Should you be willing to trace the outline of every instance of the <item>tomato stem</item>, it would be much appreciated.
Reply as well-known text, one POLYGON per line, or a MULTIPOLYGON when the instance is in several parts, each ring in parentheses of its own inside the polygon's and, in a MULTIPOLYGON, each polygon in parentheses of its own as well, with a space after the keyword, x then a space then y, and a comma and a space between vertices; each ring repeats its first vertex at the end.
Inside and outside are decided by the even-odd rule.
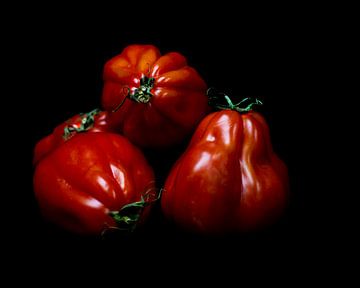
POLYGON ((135 229, 139 221, 144 208, 148 206, 157 201, 161 197, 162 189, 157 193, 155 189, 151 188, 146 190, 141 197, 140 201, 133 202, 125 205, 118 211, 110 211, 109 214, 115 221, 118 227, 109 227, 118 230, 133 232, 135 229))
POLYGON ((152 96, 151 89, 153 88, 155 80, 154 78, 148 77, 144 75, 140 80, 140 87, 134 90, 134 92, 129 94, 129 98, 132 100, 136 101, 136 102, 145 104, 149 102, 152 96))
POLYGON ((234 110, 240 113, 245 113, 251 111, 254 105, 263 105, 263 103, 258 99, 249 97, 245 98, 239 102, 234 104, 229 96, 224 93, 220 92, 218 92, 213 88, 209 88, 207 91, 207 95, 209 99, 209 105, 216 108, 224 110, 234 110), (242 105, 247 102, 248 102, 247 106, 243 107, 245 108, 239 107, 242 105), (223 99, 225 99, 226 103, 223 103, 223 99))
MULTIPOLYGON (((147 76, 143 75, 141 79, 140 80, 140 84, 139 88, 136 88, 132 94, 131 91, 129 87, 124 87, 124 90, 126 90, 126 95, 116 108, 112 110, 112 112, 116 112, 124 103, 127 98, 136 102, 139 103, 145 104, 149 102, 152 96, 151 89, 153 89, 155 79, 147 76)), ((150 65, 149 67, 149 72, 150 70, 150 65)))
POLYGON ((121 102, 120 102, 116 108, 112 110, 112 112, 116 112, 124 103, 125 101, 128 97, 130 93, 130 88, 128 87, 123 87, 123 91, 125 91, 126 89, 125 96, 121 102))
POLYGON ((78 122, 74 123, 67 123, 69 124, 64 127, 63 139, 67 140, 72 137, 73 133, 79 133, 84 132, 92 128, 95 122, 95 116, 101 112, 101 110, 97 108, 87 113, 80 113, 79 117, 78 122))

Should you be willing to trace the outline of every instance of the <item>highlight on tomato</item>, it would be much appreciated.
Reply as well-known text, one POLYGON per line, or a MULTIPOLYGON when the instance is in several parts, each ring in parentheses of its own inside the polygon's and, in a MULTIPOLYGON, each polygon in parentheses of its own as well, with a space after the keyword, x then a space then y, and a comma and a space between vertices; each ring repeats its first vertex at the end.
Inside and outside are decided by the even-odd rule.
POLYGON ((42 213, 47 220, 75 233, 91 235, 99 235, 105 232, 115 230, 133 231, 139 223, 145 221, 149 213, 150 204, 159 198, 155 189, 154 174, 152 169, 139 149, 122 136, 114 133, 106 132, 110 129, 106 122, 106 113, 96 112, 80 116, 78 115, 57 127, 52 134, 39 142, 35 149, 34 161, 35 169, 33 180, 34 191, 42 213))
POLYGON ((172 52, 162 55, 156 47, 151 45, 130 45, 119 54, 107 62, 104 68, 104 85, 102 97, 102 106, 106 111, 117 111, 111 114, 111 120, 118 131, 138 146, 158 148, 172 145, 181 141, 195 129, 197 125, 209 110, 206 94, 207 85, 196 70, 188 65, 184 56, 176 52, 172 52))
POLYGON ((172 168, 164 187, 161 202, 161 206, 165 216, 187 230, 200 233, 211 234, 218 234, 235 233, 260 229, 275 222, 284 210, 288 196, 288 176, 286 166, 273 151, 270 138, 268 125, 265 120, 259 113, 252 111, 252 105, 262 103, 257 100, 250 103, 245 109, 240 107, 249 101, 247 98, 235 105, 228 96, 220 97, 209 93, 211 103, 221 110, 208 115, 198 126, 187 149, 172 168))

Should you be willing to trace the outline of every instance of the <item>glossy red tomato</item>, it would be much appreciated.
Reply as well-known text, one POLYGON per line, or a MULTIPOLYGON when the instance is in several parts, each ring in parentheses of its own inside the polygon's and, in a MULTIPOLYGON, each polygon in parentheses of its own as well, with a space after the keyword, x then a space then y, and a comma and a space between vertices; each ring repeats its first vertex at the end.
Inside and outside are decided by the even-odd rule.
POLYGON ((242 114, 235 111, 223 110, 209 115, 200 123, 187 149, 171 170, 166 182, 162 198, 162 208, 165 215, 180 225, 190 230, 205 233, 220 233, 244 231, 259 228, 274 221, 281 213, 285 206, 288 190, 288 179, 286 166, 274 153, 271 146, 268 127, 264 119, 260 114, 253 112, 242 114))
POLYGON ((138 222, 144 207, 154 200, 154 174, 141 152, 124 137, 113 133, 102 132, 100 133, 80 133, 59 145, 43 157, 37 163, 34 176, 34 191, 42 212, 47 219, 73 232, 84 234, 100 234, 108 229, 115 227, 120 228, 133 228, 138 222))
POLYGON ((111 120, 121 133, 134 143, 144 147, 161 147, 170 145, 183 140, 186 135, 190 134, 207 112, 208 108, 206 93, 206 84, 196 71, 187 65, 186 59, 181 54, 174 52, 161 56, 159 51, 156 47, 149 45, 131 45, 124 49, 122 53, 106 63, 104 70, 104 86, 102 98, 102 104, 104 109, 111 111, 124 101, 121 107, 117 112, 111 114, 111 120))
POLYGON ((108 113, 97 109, 96 109, 88 113, 79 114, 74 116, 56 127, 51 134, 45 137, 38 142, 35 147, 34 154, 33 163, 35 164, 53 150, 66 141, 78 133, 85 132, 103 132, 107 131, 109 132, 113 130, 108 120, 108 113))

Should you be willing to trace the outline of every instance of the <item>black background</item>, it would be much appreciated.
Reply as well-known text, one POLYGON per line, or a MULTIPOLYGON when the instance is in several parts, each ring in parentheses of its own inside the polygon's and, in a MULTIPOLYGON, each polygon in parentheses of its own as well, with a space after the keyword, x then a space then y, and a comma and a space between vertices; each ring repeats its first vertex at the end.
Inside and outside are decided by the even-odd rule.
MULTIPOLYGON (((313 206, 315 201, 321 198, 321 191, 317 191, 309 165, 310 157, 308 151, 317 148, 310 127, 316 126, 310 118, 316 113, 312 105, 315 91, 309 88, 314 81, 318 54, 319 28, 309 25, 309 20, 295 15, 264 15, 257 12, 250 17, 244 17, 246 13, 237 13, 230 8, 209 12, 192 10, 186 6, 184 10, 155 16, 139 10, 120 10, 114 11, 110 8, 93 13, 82 11, 60 13, 56 12, 36 14, 20 23, 20 33, 12 36, 17 41, 14 73, 19 76, 12 87, 19 107, 17 111, 22 124, 20 157, 26 160, 22 168, 24 177, 19 181, 16 196, 16 220, 10 224, 18 245, 26 250, 52 254, 70 248, 77 253, 91 249, 106 254, 110 251, 132 257, 133 253, 153 252, 157 255, 190 255, 194 258, 211 254, 233 257, 229 255, 279 255, 291 258, 319 248, 318 238, 324 224, 313 206), (261 96, 265 104, 260 110, 268 121, 274 150, 288 166, 290 179, 291 197, 287 212, 278 224, 265 231, 248 235, 220 238, 210 238, 187 234, 166 223, 157 207, 147 226, 133 236, 104 241, 92 238, 84 238, 69 234, 45 222, 40 215, 32 189, 32 152, 37 141, 52 131, 55 126, 77 113, 89 111, 99 106, 102 87, 102 69, 105 62, 122 51, 125 46, 136 43, 156 45, 163 53, 177 51, 186 56, 190 65, 195 67, 209 85, 236 96, 261 96)), ((159 188, 163 183, 168 170, 187 144, 185 140, 181 145, 166 151, 145 151, 146 156, 155 169, 159 188)))

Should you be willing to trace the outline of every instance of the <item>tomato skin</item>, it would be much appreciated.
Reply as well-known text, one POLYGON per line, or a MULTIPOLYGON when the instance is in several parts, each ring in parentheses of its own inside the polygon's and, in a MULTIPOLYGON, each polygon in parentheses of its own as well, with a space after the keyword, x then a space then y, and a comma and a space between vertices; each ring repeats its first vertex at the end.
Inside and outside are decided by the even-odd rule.
POLYGON ((239 232, 257 229, 273 222, 283 211, 287 200, 288 188, 288 178, 286 166, 272 151, 268 127, 264 119, 260 114, 253 112, 242 114, 235 111, 224 110, 208 115, 199 125, 193 136, 188 148, 173 167, 166 181, 161 202, 162 209, 165 216, 185 228, 196 232, 221 234, 229 232, 239 232))
MULTIPOLYGON (((46 136, 37 143, 34 150, 33 164, 37 163, 48 154, 59 146, 67 140, 64 136, 64 127, 79 126, 83 118, 81 114, 77 114, 66 121, 62 123, 55 128, 51 134, 46 136)), ((108 112, 102 111, 95 114, 94 117, 94 123, 86 132, 103 132, 107 131, 109 132, 114 130, 111 126, 109 122, 108 112)), ((77 133, 72 133, 71 137, 77 133)))
POLYGON ((116 134, 104 132, 102 133, 80 133, 60 145, 49 153, 37 163, 33 181, 35 194, 43 214, 47 219, 70 231, 81 234, 99 235, 108 227, 116 227, 116 223, 109 214, 110 211, 118 211, 125 205, 139 200, 145 191, 150 188, 154 188, 154 174, 141 152, 125 138, 116 134))
POLYGON ((125 99, 124 103, 116 113, 111 113, 111 120, 115 127, 132 142, 142 147, 165 147, 179 142, 192 132, 200 121, 209 111, 206 94, 207 85, 196 70, 188 66, 185 57, 178 53, 174 52, 161 56, 159 50, 151 45, 132 45, 125 48, 120 55, 116 56, 107 62, 104 68, 104 85, 102 99, 102 105, 105 110, 112 111, 125 99), (147 104, 125 98, 128 92, 133 93, 141 86, 141 78, 146 77, 155 79, 150 91, 152 96, 147 104))

